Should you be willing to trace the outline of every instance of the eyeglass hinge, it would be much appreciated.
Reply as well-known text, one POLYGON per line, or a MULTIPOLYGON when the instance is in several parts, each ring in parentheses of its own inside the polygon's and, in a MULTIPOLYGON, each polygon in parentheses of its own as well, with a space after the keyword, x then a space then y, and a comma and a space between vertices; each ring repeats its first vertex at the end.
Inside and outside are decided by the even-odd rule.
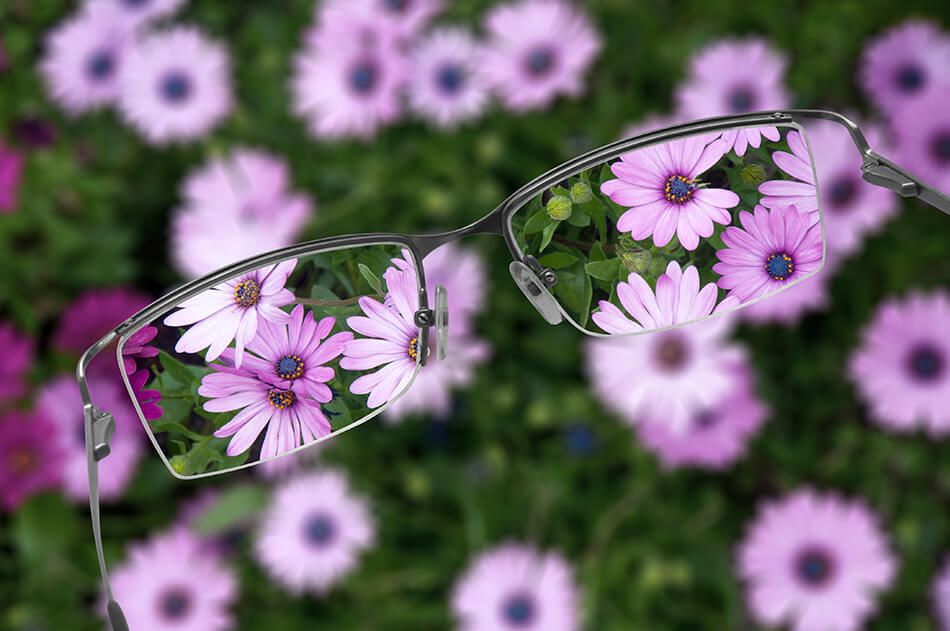
POLYGON ((914 197, 920 192, 917 183, 905 174, 891 165, 880 161, 874 156, 866 156, 862 169, 862 178, 872 184, 886 188, 896 193, 902 197, 914 197))
POLYGON ((534 256, 530 255, 525 257, 525 262, 528 266, 538 277, 540 279, 547 289, 553 288, 556 284, 558 280, 557 274, 555 270, 551 268, 543 267, 534 256))
POLYGON ((417 310, 414 315, 414 322, 417 327, 430 327, 434 325, 435 321, 435 315, 433 310, 427 308, 417 310))
POLYGON ((116 423, 114 417, 111 412, 98 410, 98 408, 92 407, 91 412, 92 443, 93 447, 93 455, 96 461, 100 461, 106 457, 111 453, 110 443, 115 431, 116 423))

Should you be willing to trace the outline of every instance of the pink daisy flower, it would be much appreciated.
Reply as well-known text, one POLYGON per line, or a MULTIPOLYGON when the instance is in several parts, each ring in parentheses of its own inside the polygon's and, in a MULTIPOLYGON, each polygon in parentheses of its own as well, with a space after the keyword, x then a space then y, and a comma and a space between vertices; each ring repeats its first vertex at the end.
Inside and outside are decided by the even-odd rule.
POLYGON ((520 0, 493 7, 486 16, 485 24, 488 40, 485 45, 480 65, 489 84, 509 108, 516 112, 545 107, 559 95, 579 96, 583 89, 585 73, 602 47, 601 39, 587 15, 565 0, 520 0))
POLYGON ((230 61, 226 49, 194 27, 178 26, 166 31, 152 33, 143 37, 130 50, 120 75, 120 89, 118 101, 123 116, 140 134, 153 144, 160 145, 176 141, 190 141, 204 136, 229 113, 232 103, 230 80, 230 61))
POLYGON ((31 496, 37 492, 57 486, 62 478, 63 455, 58 444, 54 438, 57 428, 41 415, 29 415, 17 409, 0 418, 0 499, 5 510, 12 512, 31 496))
POLYGON ((441 0, 328 0, 323 6, 325 11, 343 11, 353 13, 362 13, 380 24, 380 27, 402 41, 418 34, 438 12, 442 10, 443 4, 441 0))
POLYGON ((862 335, 861 345, 850 357, 849 374, 860 395, 869 407, 872 420, 893 431, 904 432, 925 426, 933 435, 943 435, 950 431, 950 295, 942 291, 929 294, 915 292, 902 299, 891 298, 881 304, 862 335))
MULTIPOLYGON (((37 411, 56 426, 52 438, 56 441, 62 455, 62 485, 67 497, 76 502, 87 502, 89 497, 84 422, 81 399, 75 378, 68 374, 53 379, 41 388, 37 397, 37 411)), ((106 501, 117 499, 131 480, 143 451, 141 424, 131 407, 128 396, 120 386, 109 379, 90 376, 89 387, 99 408, 112 412, 116 419, 116 430, 110 443, 110 454, 99 463, 99 490, 101 498, 106 501)))
POLYGON ((950 628, 950 561, 945 561, 940 571, 933 584, 932 591, 932 596, 934 607, 941 629, 945 631, 950 628))
POLYGON ((158 333, 158 329, 153 326, 146 326, 136 332, 127 340, 122 349, 122 356, 124 372, 128 375, 133 374, 136 370, 135 358, 149 358, 157 356, 159 352, 158 348, 147 344, 154 339, 158 333))
POLYGON ((893 27, 868 43, 862 55, 859 75, 862 86, 877 106, 892 116, 909 103, 950 87, 950 37, 941 32, 937 24, 928 21, 912 19, 893 27))
POLYGON ((743 303, 774 293, 812 274, 821 268, 823 260, 823 244, 821 223, 813 223, 812 215, 800 213, 794 206, 767 209, 756 205, 754 212, 740 211, 739 218, 742 227, 730 226, 721 235, 726 248, 715 253, 719 261, 712 270, 721 275, 719 286, 743 303))
POLYGON ((188 0, 87 0, 87 7, 91 9, 102 7, 112 10, 118 19, 130 26, 137 26, 175 14, 188 0))
POLYGON ((772 160, 777 167, 798 181, 786 180, 772 180, 762 183, 758 190, 763 196, 759 203, 766 208, 784 207, 794 205, 800 212, 813 214, 813 221, 818 222, 819 200, 815 184, 815 178, 812 166, 812 158, 802 132, 792 131, 787 134, 787 141, 792 153, 778 151, 772 152, 772 160))
POLYGON ((786 325, 794 325, 806 314, 826 309, 829 304, 829 285, 839 264, 837 260, 827 257, 825 265, 810 276, 765 299, 744 306, 736 315, 743 320, 757 324, 774 323, 786 325))
POLYGON ((478 68, 478 45, 471 33, 464 29, 455 27, 446 27, 431 32, 415 45, 410 56, 412 71, 408 87, 409 104, 414 110, 440 127, 448 128, 478 116, 487 104, 489 96, 487 86, 478 68))
POLYGON ((161 393, 157 390, 145 388, 147 382, 151 379, 152 375, 148 368, 144 368, 128 376, 130 386, 134 397, 142 413, 143 417, 147 420, 152 420, 160 418, 163 412, 158 404, 161 399, 161 393))
POLYGON ((238 581, 233 571, 223 565, 218 557, 184 527, 177 527, 170 531, 129 547, 127 560, 110 573, 114 599, 121 604, 130 629, 137 631, 155 631, 173 629, 177 631, 224 631, 233 627, 234 621, 230 608, 238 596, 238 581))
POLYGON ((515 631, 523 629, 535 629, 547 631, 576 631, 580 629, 579 614, 579 592, 572 569, 566 560, 556 552, 542 552, 530 546, 514 543, 505 543, 485 551, 472 561, 455 584, 451 601, 453 613, 458 621, 456 628, 460 631, 515 631))
POLYGON ((239 148, 229 157, 216 159, 189 175, 181 189, 183 204, 174 211, 171 223, 172 258, 177 268, 187 277, 198 277, 240 260, 295 243, 305 223, 312 216, 312 204, 308 196, 290 191, 290 175, 286 162, 266 152, 239 148))
POLYGON ((419 353, 426 351, 420 348, 418 327, 414 323, 414 315, 418 307, 418 287, 416 275, 390 266, 383 275, 388 291, 383 304, 372 298, 364 296, 359 299, 358 303, 364 315, 347 317, 347 327, 365 337, 355 339, 346 345, 340 367, 346 370, 365 371, 382 366, 379 370, 358 377, 350 386, 350 392, 357 395, 368 394, 367 407, 374 408, 382 406, 399 397, 413 380, 417 370, 419 353))
POLYGON ((139 311, 151 302, 146 296, 133 290, 124 288, 87 290, 64 309, 52 338, 52 345, 56 350, 79 355, 110 331, 115 325, 139 311))
MULTIPOLYGON (((679 114, 684 118, 702 118, 763 110, 784 109, 789 106, 789 97, 784 86, 784 76, 787 63, 785 56, 777 51, 764 38, 728 39, 717 42, 699 51, 691 60, 689 74, 685 83, 675 92, 679 114)), ((726 131, 723 135, 727 150, 732 147, 738 155, 743 156, 748 146, 760 147, 762 135, 773 142, 780 139, 777 127, 759 127, 726 131)))
POLYGON ((112 103, 118 96, 120 71, 134 38, 131 28, 120 19, 116 7, 99 2, 93 3, 83 11, 58 26, 47 35, 44 54, 39 66, 46 82, 48 92, 69 114, 76 115, 91 109, 112 103))
POLYGON ((19 190, 24 164, 24 160, 20 153, 0 142, 0 215, 16 210, 19 205, 19 190))
POLYGON ((32 364, 34 355, 34 343, 30 338, 21 334, 10 322, 0 321, 0 346, 3 350, 0 360, 0 405, 14 400, 25 394, 28 386, 26 373, 32 364))
POLYGON ((642 240, 652 235, 654 244, 659 247, 667 245, 675 234, 685 249, 692 250, 697 249, 700 238, 710 237, 714 230, 714 223, 727 224, 733 220, 728 209, 739 205, 739 196, 730 190, 703 187, 700 176, 717 163, 725 153, 726 146, 712 135, 691 137, 630 152, 622 156, 609 167, 616 178, 601 183, 601 191, 617 204, 630 208, 619 217, 616 228, 622 232, 629 232, 634 240, 642 240))
POLYGON ((731 390, 711 407, 692 413, 684 431, 674 432, 664 420, 646 418, 636 426, 637 437, 646 447, 657 454, 666 469, 686 467, 715 470, 725 469, 735 463, 744 453, 748 442, 757 434, 767 415, 767 408, 755 393, 755 385, 749 367, 743 364, 732 369, 736 376, 731 390))
POLYGON ((293 259, 255 270, 217 286, 183 302, 177 311, 164 318, 164 325, 173 327, 192 325, 179 339, 175 347, 176 352, 196 353, 207 348, 206 361, 210 362, 218 358, 231 342, 235 342, 234 364, 239 368, 243 362, 245 347, 256 335, 260 323, 264 321, 282 325, 290 322, 290 315, 279 308, 295 302, 294 294, 285 288, 287 280, 295 268, 297 261, 293 259))
POLYGON ((653 113, 644 117, 637 122, 629 124, 625 127, 621 134, 620 139, 630 138, 637 135, 655 131, 684 122, 681 118, 672 114, 667 114, 653 113))
POLYGON ((902 109, 892 120, 897 141, 895 160, 928 184, 944 191, 950 190, 950 112, 946 107, 946 96, 950 88, 946 90, 932 93, 915 100, 902 109))
POLYGON ((756 621, 765 625, 787 625, 794 631, 857 631, 875 609, 875 596, 890 585, 894 577, 896 565, 876 516, 863 502, 843 499, 833 494, 819 494, 807 489, 763 505, 738 549, 738 571, 745 581, 748 605, 756 621))
POLYGON ((266 512, 253 545, 255 555, 271 577, 295 593, 307 592, 322 596, 355 570, 361 557, 375 541, 375 527, 368 503, 350 490, 346 477, 340 471, 322 470, 301 476, 279 485, 275 490, 271 505, 266 512))

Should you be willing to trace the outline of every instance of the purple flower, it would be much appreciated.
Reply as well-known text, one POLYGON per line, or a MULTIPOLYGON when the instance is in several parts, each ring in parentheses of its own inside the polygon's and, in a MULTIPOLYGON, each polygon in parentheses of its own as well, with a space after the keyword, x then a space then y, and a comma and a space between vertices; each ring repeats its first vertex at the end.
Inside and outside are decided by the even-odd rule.
POLYGON ((620 335, 662 329, 703 319, 714 313, 724 313, 740 306, 736 298, 726 298, 717 305, 718 289, 715 283, 709 283, 701 288, 697 267, 690 265, 683 271, 677 261, 670 261, 665 273, 657 278, 655 292, 639 274, 631 273, 626 282, 619 282, 616 287, 618 297, 625 310, 632 316, 633 321, 617 306, 603 299, 599 303, 600 311, 592 315, 593 322, 608 334, 620 335))
POLYGON ((3 350, 0 360, 0 405, 15 400, 27 392, 27 386, 26 373, 32 364, 34 355, 34 343, 30 338, 23 335, 10 322, 0 321, 0 346, 3 350))
POLYGON ((290 453, 278 458, 265 461, 254 467, 254 472, 260 475, 263 479, 274 480, 280 480, 289 478, 300 474, 306 470, 311 469, 320 461, 320 454, 329 444, 331 438, 323 441, 304 450, 290 453))
POLYGON ((123 363, 123 367, 126 374, 130 375, 136 371, 136 358, 148 358, 157 356, 159 352, 158 348, 147 344, 154 339, 158 332, 157 328, 153 326, 146 326, 134 333, 125 343, 122 349, 123 363))
POLYGON ((238 583, 234 572, 222 564, 219 558, 184 527, 178 526, 170 531, 130 547, 125 563, 110 572, 114 599, 121 604, 130 629, 138 631, 155 631, 171 629, 178 631, 224 631, 233 627, 234 620, 229 610, 238 595, 238 583))
POLYGON ((352 13, 362 13, 379 24, 381 28, 390 33, 401 41, 417 35, 442 8, 442 0, 329 0, 324 3, 325 11, 344 11, 352 13))
POLYGON ((119 107, 125 119, 152 144, 160 145, 175 141, 190 141, 204 136, 227 115, 231 108, 230 63, 227 51, 222 45, 208 38, 195 27, 178 26, 166 31, 152 33, 141 38, 130 50, 120 75, 119 107))
POLYGON ((794 206, 766 209, 757 205, 753 213, 744 210, 738 215, 742 228, 730 226, 721 235, 726 248, 715 252, 720 261, 713 266, 713 270, 720 275, 719 286, 730 291, 728 295, 737 297, 741 303, 745 303, 778 291, 820 270, 823 260, 822 224, 814 223, 811 214, 801 214, 794 206))
POLYGON ((110 3, 93 2, 76 16, 69 19, 48 33, 43 58, 40 63, 40 69, 46 82, 48 92, 69 114, 76 115, 91 109, 113 103, 118 96, 120 71, 134 37, 131 27, 119 19, 119 9, 110 3))
POLYGON ((638 121, 627 125, 622 132, 619 139, 626 139, 641 134, 655 131, 684 122, 683 120, 676 115, 653 113, 642 118, 638 121))
POLYGON ((895 26, 870 42, 863 51, 859 75, 862 86, 877 106, 898 120, 897 113, 904 106, 923 97, 946 91, 950 86, 950 38, 941 32, 937 24, 928 21, 912 19, 895 26))
POLYGON ((798 181, 780 180, 772 180, 762 183, 758 190, 763 196, 759 203, 766 208, 784 207, 793 205, 802 213, 809 213, 813 215, 813 223, 818 221, 819 200, 817 195, 811 157, 805 139, 799 131, 792 131, 787 134, 787 141, 792 153, 778 151, 772 152, 772 160, 777 167, 798 181))
POLYGON ((747 603, 757 623, 770 626, 786 625, 794 631, 858 631, 875 608, 875 596, 893 581, 896 564, 876 516, 860 501, 846 500, 834 494, 819 494, 807 489, 797 491, 778 501, 764 503, 738 549, 738 571, 746 583, 747 603))
POLYGON ((0 499, 8 513, 16 510, 19 505, 35 493, 58 485, 62 477, 63 455, 57 442, 51 439, 55 434, 56 428, 43 416, 12 410, 0 419, 0 499))
POLYGON ((835 258, 826 258, 825 265, 810 276, 765 299, 748 304, 737 312, 737 316, 745 321, 761 324, 766 323, 795 324, 807 313, 825 309, 829 302, 829 285, 839 263, 835 258))
POLYGON ((579 614, 579 593, 572 568, 558 552, 542 552, 530 546, 511 542, 488 549, 475 558, 455 584, 451 601, 452 611, 458 622, 455 628, 461 631, 516 631, 524 629, 534 629, 548 631, 576 631, 580 629, 579 614))
POLYGON ((64 309, 52 338, 52 345, 56 350, 76 354, 80 354, 111 330, 116 324, 133 315, 151 302, 146 296, 130 289, 121 288, 87 290, 64 309))
MULTIPOLYGON (((762 110, 785 109, 789 104, 789 98, 783 84, 787 60, 765 40, 756 37, 743 40, 731 39, 719 41, 699 51, 691 60, 689 75, 685 83, 677 89, 676 96, 679 117, 685 118, 701 118, 762 110)), ((732 147, 738 155, 743 156, 748 146, 760 147, 762 135, 773 141, 779 140, 778 128, 772 127, 759 127, 726 131, 723 135, 727 150, 732 147)))
POLYGON ((946 107, 946 97, 950 89, 949 85, 947 90, 933 93, 915 100, 902 109, 894 118, 893 124, 897 140, 895 160, 928 184, 944 191, 950 190, 950 112, 946 107))
POLYGON ((701 186, 700 176, 722 158, 726 148, 722 141, 708 135, 691 137, 626 153, 609 168, 617 178, 602 182, 601 191, 617 204, 630 208, 617 220, 617 229, 622 232, 629 232, 636 241, 652 236, 657 247, 666 246, 675 233, 685 249, 693 250, 698 247, 699 239, 711 236, 714 230, 714 223, 729 224, 733 218, 728 210, 739 203, 738 195, 728 190, 701 186))
POLYGON ((356 569, 360 557, 375 541, 375 528, 368 503, 352 492, 344 474, 329 469, 301 476, 279 485, 275 490, 271 505, 266 511, 254 543, 254 555, 274 579, 295 593, 307 592, 322 596, 356 569))
POLYGON ((130 26, 139 26, 173 14, 179 10, 188 0, 87 0, 87 7, 91 9, 97 6, 103 6, 113 11, 117 19, 130 26))
POLYGON ((586 14, 573 5, 563 0, 521 0, 500 5, 490 10, 485 19, 488 40, 485 45, 480 65, 489 84, 510 110, 521 111, 545 107, 559 95, 579 96, 583 89, 584 74, 600 50, 602 44, 599 36, 586 14))
POLYGON ((350 392, 359 395, 368 394, 367 407, 377 408, 400 396, 412 381, 417 369, 419 353, 426 351, 420 347, 419 331, 414 321, 414 315, 418 307, 418 287, 416 275, 390 266, 383 275, 388 291, 384 305, 373 298, 362 296, 358 303, 364 315, 347 317, 347 327, 366 337, 353 340, 347 344, 339 366, 346 370, 365 371, 382 366, 379 370, 358 377, 350 386, 350 392))
POLYGON ((658 455, 665 468, 672 469, 691 467, 715 470, 728 468, 744 454, 747 444, 758 432, 767 415, 767 409, 756 394, 751 371, 748 366, 741 364, 732 369, 736 375, 733 388, 711 407, 693 412, 684 431, 675 433, 663 419, 646 418, 636 426, 637 435, 643 444, 658 455))
POLYGON ((933 435, 945 435, 950 429, 950 295, 943 291, 930 294, 914 293, 903 299, 890 298, 878 307, 870 325, 864 330, 860 347, 852 354, 849 364, 850 376, 861 396, 869 407, 872 420, 891 430, 902 432, 925 426, 933 435))
POLYGON ((146 420, 154 420, 160 418, 163 412, 158 403, 161 399, 161 393, 157 390, 149 389, 145 389, 146 384, 152 375, 148 369, 142 369, 128 376, 129 382, 136 401, 143 415, 146 420))
POLYGON ((181 188, 183 204, 173 212, 171 232, 172 257, 176 266, 185 276, 194 278, 246 258, 290 245, 296 241, 303 226, 312 214, 312 204, 308 196, 290 191, 290 175, 286 162, 267 152, 239 148, 229 157, 215 159, 188 176, 181 188))
POLYGON ((478 46, 472 34, 461 28, 445 27, 431 32, 415 45, 410 58, 412 70, 408 88, 409 103, 414 110, 440 127, 451 127, 478 116, 487 104, 489 95, 486 83, 478 68, 478 46))
POLYGON ((206 361, 210 362, 218 358, 231 342, 235 341, 235 366, 240 367, 244 358, 245 347, 256 335, 260 323, 264 321, 283 325, 290 321, 290 315, 279 308, 294 302, 295 296, 284 287, 297 262, 295 258, 255 270, 221 284, 181 303, 179 310, 164 318, 164 324, 168 326, 192 325, 179 339, 175 347, 176 352, 196 353, 208 347, 206 361))
MULTIPOLYGON (((67 497, 76 502, 85 503, 89 499, 84 423, 81 398, 75 378, 69 375, 53 378, 41 388, 37 397, 37 411, 55 425, 50 437, 55 441, 62 455, 62 485, 67 497)), ((110 379, 90 375, 88 384, 98 408, 112 412, 116 420, 116 430, 110 443, 110 455, 99 463, 99 493, 104 501, 117 499, 131 480, 143 451, 142 426, 130 403, 129 397, 121 386, 110 379)))
POLYGON ((20 153, 0 142, 0 214, 11 212, 17 209, 19 205, 19 189, 24 165, 23 158, 20 153))
POLYGON ((935 611, 942 631, 950 630, 950 560, 944 562, 942 567, 932 586, 932 597, 935 611))

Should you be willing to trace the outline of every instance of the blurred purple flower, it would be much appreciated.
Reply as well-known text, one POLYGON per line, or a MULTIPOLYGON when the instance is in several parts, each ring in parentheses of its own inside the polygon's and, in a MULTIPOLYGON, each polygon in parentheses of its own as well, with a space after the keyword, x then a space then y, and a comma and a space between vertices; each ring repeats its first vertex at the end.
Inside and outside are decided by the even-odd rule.
POLYGON ((232 105, 230 78, 230 62, 227 51, 223 45, 205 36, 199 29, 189 26, 178 26, 168 30, 145 35, 132 47, 122 67, 118 104, 125 119, 144 137, 153 144, 160 145, 176 141, 190 141, 204 136, 228 114, 232 105))
POLYGON ((111 571, 113 597, 121 604, 130 629, 137 631, 165 631, 172 628, 178 631, 224 631, 233 627, 234 620, 229 608, 238 596, 238 581, 233 571, 222 564, 218 556, 207 549, 200 540, 180 525, 168 532, 155 536, 144 542, 130 546, 126 562, 111 571))
POLYGON ((288 246, 295 242, 303 226, 312 214, 312 204, 308 196, 290 191, 290 173, 285 161, 269 153, 248 149, 238 149, 226 158, 217 158, 190 174, 181 187, 183 204, 174 211, 171 223, 171 245, 173 262, 182 274, 190 278, 198 277, 245 258, 288 246))
POLYGON ((494 7, 487 14, 484 21, 488 39, 485 45, 480 65, 489 84, 510 110, 522 111, 544 107, 560 95, 578 96, 582 93, 586 71, 602 47, 600 37, 586 14, 565 0, 519 0, 494 7))
POLYGON ((787 134, 788 145, 792 152, 776 151, 772 153, 772 160, 782 171, 799 181, 781 180, 770 180, 761 184, 758 190, 763 196, 759 203, 766 208, 783 207, 793 205, 803 213, 814 213, 814 221, 818 222, 819 199, 816 190, 814 173, 812 169, 812 160, 805 139, 799 131, 792 131, 787 134))
POLYGON ((16 119, 13 125, 13 134, 17 141, 23 145, 31 149, 39 149, 51 146, 57 142, 57 130, 48 120, 35 116, 26 116, 16 119))
POLYGON ((150 300, 144 295, 133 290, 119 287, 119 288, 87 290, 64 309, 52 338, 52 345, 56 350, 75 354, 80 354, 106 334, 114 327, 149 304, 150 300))
POLYGON ((57 441, 52 439, 57 429, 45 417, 35 414, 28 414, 19 410, 12 410, 0 418, 0 498, 6 511, 11 512, 35 493, 58 485, 62 479, 63 455, 57 441))
POLYGON ((431 32, 415 45, 410 56, 412 74, 408 87, 409 104, 414 110, 440 127, 448 128, 478 116, 487 105, 489 96, 487 86, 478 68, 478 45, 471 33, 464 29, 455 27, 444 27, 431 32))
POLYGON ((745 306, 737 312, 738 317, 746 321, 759 324, 768 323, 778 323, 786 325, 793 325, 807 313, 825 309, 829 302, 829 286, 839 263, 837 257, 826 257, 824 266, 805 279, 770 296, 766 299, 757 301, 745 306))
POLYGON ((876 594, 889 586, 894 577, 896 563, 875 514, 861 501, 846 500, 834 494, 820 494, 806 489, 797 491, 777 501, 763 503, 738 551, 738 572, 746 582, 746 596, 749 607, 757 623, 771 626, 786 625, 794 631, 858 631, 875 608, 876 594))
POLYGON ((401 41, 417 35, 438 12, 442 10, 443 0, 327 0, 323 5, 327 12, 335 11, 358 12, 364 13, 371 19, 379 23, 383 28, 401 41))
POLYGON ((310 473, 280 484, 275 490, 271 505, 265 513, 254 543, 255 556, 274 579, 295 593, 306 592, 322 596, 356 569, 360 557, 375 541, 375 527, 368 503, 362 498, 353 494, 343 473, 331 470, 323 470, 310 473))
POLYGON ((899 432, 910 431, 918 427, 926 427, 931 434, 943 436, 950 432, 950 296, 944 290, 928 294, 914 292, 902 299, 892 298, 885 300, 877 309, 870 324, 863 331, 861 345, 850 357, 849 374, 861 397, 869 407, 870 418, 885 428, 899 432))
POLYGON ((695 411, 691 416, 684 432, 675 433, 663 419, 646 418, 636 426, 637 435, 643 444, 658 455, 665 468, 672 469, 691 467, 715 470, 727 468, 736 462, 745 452, 747 443, 757 434, 767 415, 767 408, 757 396, 751 370, 744 363, 730 369, 737 375, 732 389, 708 409, 695 411))
POLYGON ((603 300, 599 301, 600 311, 593 314, 591 319, 605 332, 616 335, 651 331, 703 319, 713 313, 721 313, 738 308, 739 302, 734 298, 726 298, 717 305, 718 289, 714 282, 708 283, 701 288, 698 270, 693 264, 682 270, 678 262, 670 261, 665 272, 657 278, 655 293, 646 280, 636 273, 630 273, 627 281, 617 282, 616 289, 619 300, 632 319, 613 303, 603 300))
POLYGON ((281 457, 263 462, 254 467, 254 472, 258 474, 263 478, 269 480, 286 480, 314 467, 320 460, 319 455, 333 438, 329 438, 302 450, 287 454, 281 457))
POLYGON ((119 9, 112 3, 96 2, 90 4, 82 11, 66 20, 48 33, 40 69, 46 82, 48 94, 71 115, 77 115, 91 109, 113 103, 118 96, 120 72, 134 38, 133 30, 119 18, 119 9))
MULTIPOLYGON (((52 436, 61 451, 63 473, 62 484, 66 496, 76 502, 84 503, 88 501, 87 463, 82 402, 76 380, 72 375, 64 375, 47 382, 40 390, 37 397, 37 411, 56 426, 52 436)), ((98 408, 112 412, 116 419, 116 430, 110 443, 110 455, 99 462, 99 493, 104 501, 117 499, 132 478, 143 451, 142 427, 136 415, 132 412, 128 395, 124 388, 110 379, 90 375, 88 384, 98 408)))
POLYGON ((101 6, 113 11, 117 19, 129 26, 139 26, 173 14, 179 10, 188 0, 86 0, 87 10, 101 6))
POLYGON ((950 85, 946 90, 932 93, 914 101, 895 115, 893 122, 897 143, 895 154, 895 161, 930 185, 942 191, 950 190, 950 111, 946 106, 950 85))
POLYGON ((255 336, 261 323, 265 321, 281 325, 290 322, 290 315, 279 308, 294 302, 295 297, 285 286, 297 263, 295 258, 255 270, 221 284, 181 303, 177 311, 164 318, 164 325, 173 327, 192 325, 179 339, 175 347, 176 352, 196 353, 208 347, 205 360, 210 362, 218 358, 231 342, 235 341, 234 363, 239 368, 244 358, 245 347, 255 336))
POLYGON ((0 360, 0 406, 25 394, 28 386, 26 374, 32 364, 34 355, 34 344, 32 339, 20 333, 11 322, 0 321, 0 346, 3 350, 0 360))
POLYGON ((359 395, 368 394, 367 407, 377 408, 397 397, 409 386, 416 372, 419 353, 426 351, 420 347, 419 331, 414 321, 414 315, 418 307, 418 292, 416 275, 390 266, 383 275, 387 288, 386 305, 366 296, 360 297, 358 303, 364 315, 347 317, 347 326, 365 337, 355 339, 347 344, 339 366, 346 370, 366 371, 381 366, 379 370, 358 377, 350 386, 350 392, 359 395))
POLYGON ((10 213, 19 207, 19 189, 24 163, 20 153, 0 141, 0 214, 10 213))
POLYGON ((714 136, 702 135, 636 150, 622 155, 609 169, 617 178, 601 183, 601 191, 616 203, 629 208, 617 221, 617 231, 630 233, 636 241, 652 236, 654 244, 660 248, 669 243, 675 234, 685 249, 695 250, 701 237, 709 237, 714 232, 714 223, 727 224, 733 219, 727 209, 739 204, 738 194, 725 189, 701 187, 700 176, 717 163, 723 156, 727 147, 714 136))
POLYGON ((153 326, 146 326, 134 333, 126 342, 122 349, 123 363, 124 370, 127 375, 134 373, 136 369, 135 358, 148 358, 157 356, 160 349, 147 344, 158 334, 158 329, 153 326))
POLYGON ((860 83, 871 99, 879 108, 896 119, 898 111, 908 104, 941 91, 945 94, 950 87, 950 38, 933 22, 917 19, 911 19, 893 27, 868 43, 863 52, 859 71, 860 83))
POLYGON ((451 601, 452 610, 457 621, 456 628, 460 631, 516 631, 526 629, 550 631, 576 631, 580 629, 579 614, 579 593, 572 568, 558 552, 542 552, 530 546, 513 542, 499 545, 484 551, 472 561, 454 586, 451 601))
POLYGON ((730 226, 720 235, 726 248, 715 252, 720 261, 713 266, 713 270, 722 276, 717 283, 721 288, 729 290, 729 296, 735 296, 743 303, 771 294, 814 273, 821 268, 823 260, 823 247, 821 225, 813 222, 811 214, 801 214, 794 206, 778 207, 769 210, 757 205, 753 213, 741 211, 738 217, 742 227, 730 226))
MULTIPOLYGON (((721 40, 701 50, 692 57, 687 81, 677 89, 676 96, 678 110, 677 115, 683 118, 703 118, 762 110, 783 109, 789 106, 789 97, 784 86, 784 75, 787 62, 784 55, 775 50, 766 40, 759 38, 721 40)), ((770 140, 779 141, 779 133, 776 127, 761 127, 727 131, 723 135, 723 140, 739 154, 743 156, 748 146, 759 147, 763 135, 770 140)))
POLYGON ((682 119, 673 114, 667 114, 653 113, 645 116, 636 122, 626 125, 619 138, 620 139, 626 139, 641 134, 655 131, 684 122, 682 119))
POLYGON ((129 382, 143 416, 147 420, 154 420, 162 417, 163 412, 158 404, 161 399, 161 393, 157 390, 144 388, 151 377, 151 372, 147 369, 142 369, 128 376, 129 382))
POLYGON ((950 627, 950 560, 946 560, 943 564, 932 586, 932 598, 935 612, 941 631, 947 631, 950 627))

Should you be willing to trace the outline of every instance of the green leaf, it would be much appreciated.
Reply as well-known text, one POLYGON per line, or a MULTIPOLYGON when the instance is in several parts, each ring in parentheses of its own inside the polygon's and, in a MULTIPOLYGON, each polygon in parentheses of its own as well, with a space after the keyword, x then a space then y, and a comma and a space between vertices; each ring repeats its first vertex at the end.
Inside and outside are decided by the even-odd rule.
POLYGON ((373 290, 379 295, 383 294, 381 281, 369 267, 362 263, 358 263, 358 268, 362 276, 373 290))
POLYGON ((79 513, 68 505, 59 493, 42 493, 32 497, 11 516, 11 533, 13 542, 19 553, 21 563, 28 566, 33 566, 54 560, 65 552, 70 543, 80 537, 79 522, 79 513))
POLYGON ((595 278, 606 281, 611 281, 616 279, 620 265, 619 258, 604 259, 606 260, 588 262, 585 266, 586 273, 595 278))
POLYGON ((571 216, 565 221, 570 224, 579 227, 585 227, 590 225, 591 219, 585 212, 579 212, 578 209, 583 210, 583 207, 575 204, 575 212, 572 212, 571 216))
POLYGON ((176 422, 166 422, 159 420, 149 422, 153 432, 173 432, 181 434, 193 440, 202 440, 207 436, 189 429, 180 423, 176 422))
POLYGON ((310 298, 318 300, 335 301, 339 301, 341 300, 339 296, 329 289, 320 285, 314 285, 311 289, 310 298))
POLYGON ((589 202, 579 205, 582 211, 593 220, 598 231, 599 240, 604 241, 607 237, 607 230, 606 221, 607 209, 603 202, 598 199, 596 195, 589 202))
POLYGON ((524 234, 530 234, 541 231, 544 227, 553 222, 543 208, 533 215, 526 223, 524 227, 524 234))
POLYGON ((543 252, 550 243, 553 236, 560 224, 560 222, 553 222, 546 226, 545 226, 542 232, 542 240, 539 248, 539 252, 543 252))
POLYGON ((538 261, 542 266, 557 269, 567 267, 575 263, 579 259, 575 256, 565 252, 552 252, 541 257, 538 261))
POLYGON ((341 397, 335 397, 332 401, 322 406, 323 409, 334 430, 340 429, 349 425, 352 421, 351 412, 341 397))
POLYGON ((595 242, 588 257, 590 261, 601 261, 607 258, 603 250, 600 242, 595 242))
POLYGON ((163 396, 160 404, 162 411, 162 417, 148 422, 154 431, 170 431, 161 428, 167 424, 179 423, 184 424, 189 419, 195 403, 193 398, 189 395, 183 396, 171 396, 163 396))
POLYGON ((188 390, 195 380, 207 374, 208 369, 204 367, 186 365, 173 357, 164 351, 160 350, 159 355, 164 374, 172 378, 174 381, 183 386, 182 390, 188 390))
POLYGON ((257 515, 267 506, 269 495, 265 489, 259 486, 250 484, 243 484, 226 489, 217 501, 198 516, 193 527, 198 535, 213 535, 225 532, 257 515))

